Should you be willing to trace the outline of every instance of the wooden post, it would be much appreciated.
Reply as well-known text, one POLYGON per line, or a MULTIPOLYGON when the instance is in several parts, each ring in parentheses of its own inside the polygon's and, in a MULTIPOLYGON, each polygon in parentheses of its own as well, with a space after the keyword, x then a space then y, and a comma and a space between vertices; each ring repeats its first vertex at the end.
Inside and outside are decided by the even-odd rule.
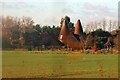
POLYGON ((96 41, 93 46, 93 53, 96 53, 97 51, 97 46, 96 41))

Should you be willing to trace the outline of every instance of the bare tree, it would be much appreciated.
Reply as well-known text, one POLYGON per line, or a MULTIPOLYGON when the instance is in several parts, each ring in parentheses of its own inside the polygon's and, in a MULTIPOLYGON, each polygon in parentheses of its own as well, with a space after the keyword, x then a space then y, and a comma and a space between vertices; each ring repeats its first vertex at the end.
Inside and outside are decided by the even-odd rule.
POLYGON ((97 21, 94 21, 94 29, 96 30, 98 26, 97 21))
POLYGON ((98 24, 98 28, 101 28, 101 21, 99 21, 98 24))
POLYGON ((104 17, 103 22, 103 30, 106 31, 106 21, 104 17))
POLYGON ((87 25, 85 31, 87 34, 91 32, 89 27, 91 26, 88 24, 87 25))
POLYGON ((112 21, 110 19, 109 21, 109 32, 111 32, 112 25, 112 21))
POLYGON ((118 21, 114 20, 116 21, 113 21, 113 24, 112 29, 118 29, 118 21))
POLYGON ((87 25, 89 29, 89 33, 90 32, 94 31, 94 26, 93 22, 89 22, 91 23, 87 25))

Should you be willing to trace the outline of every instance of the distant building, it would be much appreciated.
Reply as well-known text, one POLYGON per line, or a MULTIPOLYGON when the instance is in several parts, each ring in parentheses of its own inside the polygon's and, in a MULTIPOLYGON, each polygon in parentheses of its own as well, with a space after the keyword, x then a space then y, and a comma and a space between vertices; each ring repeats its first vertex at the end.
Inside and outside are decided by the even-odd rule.
POLYGON ((72 27, 74 27, 74 32, 73 30, 72 33, 70 29, 68 28, 72 26, 70 26, 68 25, 67 24, 65 20, 64 20, 62 24, 61 30, 59 36, 59 41, 63 43, 68 47, 73 49, 74 50, 78 50, 89 49, 93 49, 94 52, 98 51, 97 50, 105 48, 106 50, 106 48, 108 49, 113 48, 113 47, 117 49, 120 51, 120 42, 118 38, 120 38, 120 31, 118 30, 113 31, 109 33, 110 32, 106 32, 99 29, 100 30, 92 32, 89 34, 85 34, 83 31, 82 25, 80 21, 81 20, 77 20, 76 25, 75 23, 75 28, 73 25, 72 27), (114 43, 115 43, 115 47, 114 47, 114 43))
POLYGON ((70 27, 66 25, 66 21, 64 19, 63 23, 60 33, 59 37, 59 41, 60 41, 66 45, 66 46, 76 50, 77 49, 78 50, 82 49, 84 42, 81 42, 85 40, 81 40, 84 38, 82 38, 83 32, 82 26, 80 20, 78 20, 75 26, 75 28, 74 33, 70 33, 69 29, 67 28, 70 27))

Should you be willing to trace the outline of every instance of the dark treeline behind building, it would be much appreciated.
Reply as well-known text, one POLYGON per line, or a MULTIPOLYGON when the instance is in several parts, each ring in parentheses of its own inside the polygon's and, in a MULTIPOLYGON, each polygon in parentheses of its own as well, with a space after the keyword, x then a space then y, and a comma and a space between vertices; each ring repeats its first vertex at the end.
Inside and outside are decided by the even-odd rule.
MULTIPOLYGON (((58 39, 61 28, 62 23, 64 19, 66 19, 67 23, 69 23, 69 29, 71 32, 71 34, 74 30, 74 25, 71 21, 70 23, 70 18, 67 16, 65 16, 65 18, 62 18, 60 24, 61 24, 59 28, 59 26, 48 26, 46 25, 42 26, 38 24, 34 25, 34 21, 29 17, 24 17, 20 18, 8 16, 5 17, 1 16, 0 18, 1 22, 0 26, 2 26, 2 49, 27 49, 29 50, 38 49, 38 50, 46 47, 47 49, 52 48, 61 48, 63 45, 58 39)), ((97 36, 97 41, 99 48, 102 48, 104 43, 107 41, 107 37, 112 36, 114 34, 113 36, 113 37, 117 37, 116 36, 110 29, 111 32, 112 34, 110 34, 110 32, 104 31, 105 29, 106 24, 107 24, 105 20, 101 22, 105 23, 102 25, 100 25, 101 24, 95 22, 95 24, 87 25, 85 34, 87 35, 92 34, 92 36, 98 35, 97 36), (103 29, 99 29, 101 27, 99 26, 102 26, 103 29), (98 27, 99 27, 98 29, 97 28, 98 27), (102 34, 104 35, 101 35, 102 34)), ((87 42, 86 41, 88 48, 91 44, 92 46, 92 38, 96 38, 94 37, 90 37, 87 42)), ((111 25, 114 27, 117 26, 115 22, 111 25)))
POLYGON ((44 25, 46 26, 42 26, 38 24, 34 25, 33 23, 34 23, 32 19, 28 17, 24 17, 21 19, 9 16, 5 17, 1 17, 2 27, 2 49, 26 49, 30 50, 35 49, 35 48, 39 50, 43 45, 46 46, 60 46, 61 44, 58 40, 58 36, 60 31, 60 27, 50 26, 44 25))

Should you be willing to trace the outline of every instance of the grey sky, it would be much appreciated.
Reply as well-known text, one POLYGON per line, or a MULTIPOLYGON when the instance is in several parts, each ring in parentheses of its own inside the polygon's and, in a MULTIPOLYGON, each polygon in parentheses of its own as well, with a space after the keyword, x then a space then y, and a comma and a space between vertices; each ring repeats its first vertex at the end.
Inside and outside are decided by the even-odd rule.
POLYGON ((0 15, 8 16, 7 15, 18 17, 27 16, 32 18, 36 24, 47 25, 59 25, 59 23, 62 17, 65 17, 63 16, 68 15, 71 19, 72 22, 76 22, 78 20, 76 19, 81 19, 82 23, 85 24, 91 21, 98 20, 100 20, 104 18, 109 19, 113 19, 117 20, 118 8, 118 2, 119 0, 86 0, 59 0, 61 1, 53 0, 4 0, 0 1, 0 15))

